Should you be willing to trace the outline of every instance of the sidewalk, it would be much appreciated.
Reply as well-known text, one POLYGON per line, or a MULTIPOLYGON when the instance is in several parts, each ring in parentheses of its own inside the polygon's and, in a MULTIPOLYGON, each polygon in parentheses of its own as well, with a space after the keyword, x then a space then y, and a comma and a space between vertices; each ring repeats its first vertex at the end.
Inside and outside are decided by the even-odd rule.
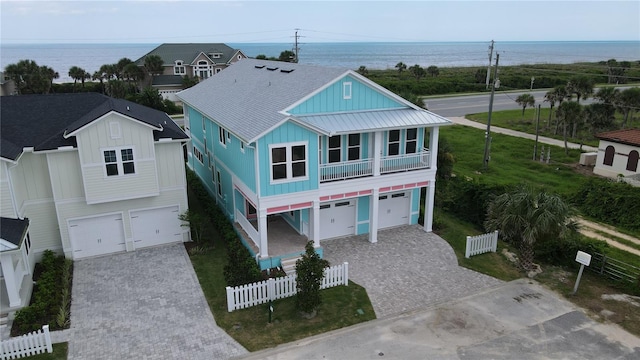
MULTIPOLYGON (((503 134, 533 140, 535 141, 535 135, 504 128, 493 126, 491 126, 491 132, 503 134)), ((486 124, 481 123, 469 120, 463 117, 449 117, 448 119, 457 124, 481 129, 486 131, 486 124)), ((542 143, 562 147, 564 147, 564 141, 547 137, 539 136, 538 141, 542 143)), ((588 152, 597 152, 597 147, 583 145, 581 150, 588 152)), ((569 149, 580 149, 580 144, 568 142, 567 145, 569 149)))

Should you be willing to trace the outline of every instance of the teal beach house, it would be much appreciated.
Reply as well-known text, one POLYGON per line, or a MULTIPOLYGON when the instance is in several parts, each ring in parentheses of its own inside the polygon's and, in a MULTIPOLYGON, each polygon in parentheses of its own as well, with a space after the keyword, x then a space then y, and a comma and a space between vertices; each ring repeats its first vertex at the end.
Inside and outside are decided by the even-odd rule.
POLYGON ((424 230, 431 231, 432 226, 439 127, 452 124, 449 120, 418 107, 351 70, 244 58, 213 77, 177 94, 184 105, 185 130, 191 139, 188 154, 188 163, 239 230, 243 240, 263 269, 280 265, 282 260, 297 256, 303 252, 307 241, 312 240, 317 252, 322 255, 321 240, 368 233, 369 242, 377 242, 379 229, 418 223, 421 201, 425 207, 424 230), (422 188, 427 195, 421 200, 422 188))

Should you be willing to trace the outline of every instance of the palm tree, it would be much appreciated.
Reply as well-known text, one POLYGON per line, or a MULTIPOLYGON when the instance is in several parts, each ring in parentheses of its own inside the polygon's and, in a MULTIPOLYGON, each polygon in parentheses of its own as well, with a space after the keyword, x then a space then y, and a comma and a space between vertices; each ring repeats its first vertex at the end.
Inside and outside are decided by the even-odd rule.
POLYGON ((575 228, 575 223, 571 221, 572 209, 557 195, 535 191, 529 187, 521 186, 512 192, 503 194, 495 198, 489 205, 485 227, 490 231, 499 230, 504 239, 518 244, 520 248, 520 266, 525 270, 533 269, 534 251, 535 242, 545 239, 562 237, 575 228))
POLYGON ((437 66, 434 65, 430 65, 426 70, 426 71, 429 75, 433 77, 437 77, 439 74, 439 70, 437 66))
POLYGON ((522 108, 522 118, 523 120, 525 110, 527 106, 532 107, 535 105, 535 99, 533 95, 529 94, 522 94, 516 98, 515 102, 521 106, 522 108))
MULTIPOLYGON (((554 87, 553 92, 554 92, 554 96, 556 100, 558 103, 558 107, 566 100, 570 101, 572 97, 572 94, 568 92, 567 88, 563 85, 559 85, 559 86, 554 87)), ((556 109, 556 122, 554 130, 554 135, 558 134, 559 122, 557 119, 557 115, 558 109, 556 109)))
POLYGON ((415 81, 419 81, 426 73, 426 72, 422 67, 417 64, 414 64, 416 65, 410 67, 408 70, 414 77, 417 80, 415 81))
POLYGON ((366 76, 368 73, 368 68, 367 70, 366 66, 360 66, 357 71, 359 73, 364 76, 366 76))
POLYGON ((550 106, 549 117, 546 128, 548 132, 551 122, 552 118, 553 110, 555 103, 559 101, 559 96, 560 94, 558 93, 556 88, 553 89, 548 91, 544 96, 544 102, 549 102, 550 106))
POLYGON ((49 81, 49 85, 46 92, 47 94, 53 86, 53 81, 54 79, 58 79, 60 77, 58 72, 57 72, 52 68, 44 65, 40 67, 40 68, 43 75, 49 81))
MULTIPOLYGON (((594 84, 592 79, 585 76, 580 76, 572 78, 568 83, 567 88, 571 94, 575 94, 578 105, 580 100, 581 99, 587 99, 593 92, 594 88, 594 84)), ((577 134, 579 122, 577 121, 573 123, 572 132, 572 137, 575 138, 577 134)))
POLYGON ((399 76, 401 76, 403 71, 405 71, 407 69, 407 65, 402 62, 398 62, 395 66, 395 67, 398 71, 399 76))
POLYGON ((617 98, 615 104, 616 108, 623 114, 623 119, 622 128, 625 128, 627 126, 629 118, 640 108, 640 87, 632 87, 634 88, 629 88, 622 91, 617 98))
POLYGON ((76 66, 72 66, 69 70, 68 74, 73 80, 74 78, 74 90, 78 80, 80 80, 82 84, 82 87, 84 87, 84 83, 86 79, 90 79, 91 75, 83 69, 79 67, 76 66))
POLYGON ((582 109, 580 105, 576 102, 566 102, 559 105, 559 106, 556 112, 557 117, 559 122, 562 122, 563 126, 563 135, 565 151, 565 154, 568 154, 568 147, 567 143, 568 131, 568 124, 576 124, 579 120, 581 116, 582 109))

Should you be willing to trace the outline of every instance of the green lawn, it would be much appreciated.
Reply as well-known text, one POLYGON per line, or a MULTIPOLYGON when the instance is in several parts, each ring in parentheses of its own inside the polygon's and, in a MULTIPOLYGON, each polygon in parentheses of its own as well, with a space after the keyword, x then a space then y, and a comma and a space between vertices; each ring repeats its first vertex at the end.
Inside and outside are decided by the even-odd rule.
MULTIPOLYGON (((585 177, 574 171, 572 167, 579 161, 580 150, 570 150, 568 155, 564 155, 564 149, 559 147, 551 146, 551 160, 549 164, 533 160, 534 141, 500 134, 492 133, 491 154, 489 165, 487 169, 483 168, 485 137, 483 130, 457 125, 441 128, 440 135, 451 145, 456 161, 453 171, 456 176, 464 176, 470 179, 476 179, 485 183, 506 185, 527 183, 544 188, 552 192, 563 194, 573 193, 579 184, 585 177)), ((550 147, 546 144, 545 149, 550 147)))
MULTIPOLYGON (((522 109, 492 112, 492 116, 491 125, 499 127, 506 128, 531 134, 536 134, 536 109, 532 108, 526 108, 523 116, 522 109)), ((549 107, 542 107, 540 112, 539 135, 542 136, 563 140, 562 128, 559 128, 555 134, 556 126, 555 110, 550 122, 549 119, 549 107)), ((597 146, 599 141, 590 134, 585 134, 583 138, 568 138, 568 142, 583 143, 586 145, 597 146)), ((480 113, 476 114, 469 114, 465 115, 466 118, 472 120, 485 124, 487 123, 488 113, 480 113)))
POLYGON ((53 353, 46 353, 30 356, 22 359, 35 360, 66 360, 68 352, 68 343, 64 342, 66 343, 53 344, 53 353))

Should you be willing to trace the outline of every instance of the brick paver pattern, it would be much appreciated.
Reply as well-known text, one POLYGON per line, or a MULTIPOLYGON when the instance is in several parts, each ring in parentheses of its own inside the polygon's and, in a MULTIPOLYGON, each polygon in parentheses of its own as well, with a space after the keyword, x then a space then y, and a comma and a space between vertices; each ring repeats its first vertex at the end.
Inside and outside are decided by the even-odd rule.
POLYGON ((320 242, 324 249, 324 257, 334 264, 349 262, 349 278, 366 289, 378 319, 421 308, 433 306, 503 284, 501 280, 458 266, 454 251, 447 242, 435 234, 425 232, 421 226, 415 225, 378 231, 378 243, 370 243, 367 235, 360 235, 343 238, 327 240, 320 242))
POLYGON ((74 265, 71 317, 71 328, 69 332, 69 359, 225 359, 248 352, 216 325, 183 244, 175 244, 109 256, 76 261, 74 265))

